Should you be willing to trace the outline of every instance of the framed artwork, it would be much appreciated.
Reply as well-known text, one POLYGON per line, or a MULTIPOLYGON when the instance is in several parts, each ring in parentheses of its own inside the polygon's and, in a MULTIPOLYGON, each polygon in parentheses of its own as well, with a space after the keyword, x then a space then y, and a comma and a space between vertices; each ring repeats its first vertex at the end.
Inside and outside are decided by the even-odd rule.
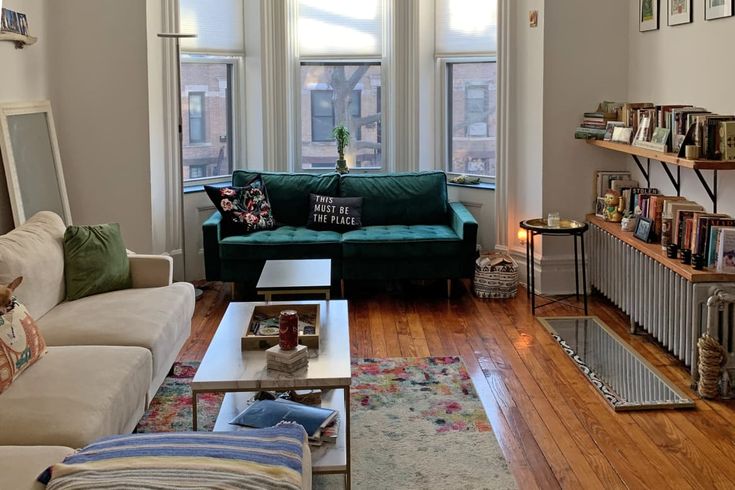
POLYGON ((650 219, 642 217, 638 217, 635 227, 634 233, 634 237, 647 243, 652 242, 653 238, 653 221, 650 219))
POLYGON ((605 214, 606 205, 604 197, 597 197, 596 200, 595 211, 595 215, 600 218, 605 219, 606 215, 605 214))
POLYGON ((721 18, 729 17, 733 15, 733 0, 705 0, 705 20, 713 20, 721 18))
MULTIPOLYGON (((659 29, 659 0, 639 0, 639 31, 642 32, 650 31, 659 29)), ((706 0, 710 2, 715 0, 706 0)))
POLYGON ((693 17, 692 0, 668 0, 668 25, 671 26, 680 25, 690 23, 693 21, 693 17))

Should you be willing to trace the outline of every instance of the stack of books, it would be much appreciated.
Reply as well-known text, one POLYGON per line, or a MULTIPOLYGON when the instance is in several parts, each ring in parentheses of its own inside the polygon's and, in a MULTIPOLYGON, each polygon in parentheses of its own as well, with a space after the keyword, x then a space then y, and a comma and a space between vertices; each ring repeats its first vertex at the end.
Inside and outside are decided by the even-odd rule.
POLYGON ((286 351, 281 349, 278 344, 266 350, 266 364, 268 369, 291 373, 300 370, 308 365, 307 347, 303 345, 299 345, 293 350, 286 351))
POLYGON ((597 111, 584 113, 582 123, 575 131, 575 138, 580 139, 604 139, 608 122, 615 121, 619 119, 620 104, 609 102, 603 102, 598 105, 597 111))
POLYGON ((617 117, 616 113, 611 113, 601 112, 588 112, 584 113, 584 117, 581 126, 576 129, 575 134, 575 138, 580 139, 603 139, 605 135, 607 124, 610 121, 614 121, 617 117))

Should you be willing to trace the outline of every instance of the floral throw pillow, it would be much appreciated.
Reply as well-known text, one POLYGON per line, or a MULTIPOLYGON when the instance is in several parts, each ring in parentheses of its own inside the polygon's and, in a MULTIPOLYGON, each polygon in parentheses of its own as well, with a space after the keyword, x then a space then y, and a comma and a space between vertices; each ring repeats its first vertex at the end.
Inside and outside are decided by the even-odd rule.
POLYGON ((265 187, 261 179, 257 178, 244 187, 223 187, 205 186, 206 192, 222 216, 221 228, 224 236, 239 235, 256 231, 274 229, 275 223, 265 187))
POLYGON ((24 306, 13 297, 11 303, 7 307, 5 313, 0 316, 0 393, 6 390, 21 373, 44 355, 47 350, 45 342, 33 320, 24 306))

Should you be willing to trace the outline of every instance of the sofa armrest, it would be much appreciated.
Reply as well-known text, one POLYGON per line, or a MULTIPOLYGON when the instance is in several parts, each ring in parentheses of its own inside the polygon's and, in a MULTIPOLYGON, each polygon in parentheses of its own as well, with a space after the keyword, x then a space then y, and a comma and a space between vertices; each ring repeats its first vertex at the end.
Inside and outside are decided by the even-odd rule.
POLYGON ((173 261, 172 257, 164 255, 145 255, 130 253, 128 254, 132 284, 132 288, 143 288, 164 287, 172 284, 173 272, 173 261))
POLYGON ((219 211, 215 211, 202 225, 203 233, 203 244, 205 268, 205 276, 208 281, 216 281, 221 280, 221 266, 219 254, 219 242, 221 238, 221 223, 222 217, 219 211))
POLYGON ((477 240, 478 224, 474 217, 461 202, 451 202, 450 205, 451 227, 463 241, 471 243, 474 251, 477 240))

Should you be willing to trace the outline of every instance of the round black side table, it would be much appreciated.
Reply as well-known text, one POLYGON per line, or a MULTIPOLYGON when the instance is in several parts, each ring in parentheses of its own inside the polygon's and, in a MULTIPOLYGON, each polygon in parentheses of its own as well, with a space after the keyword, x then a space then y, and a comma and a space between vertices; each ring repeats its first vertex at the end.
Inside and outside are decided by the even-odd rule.
MULTIPOLYGON (((526 248, 527 282, 528 295, 531 299, 532 312, 535 316, 536 305, 535 280, 534 239, 537 235, 573 236, 574 247, 576 299, 579 300, 579 262, 577 238, 579 238, 581 251, 583 294, 584 302, 584 314, 588 315, 587 288, 584 243, 584 234, 590 227, 585 223, 567 219, 560 219, 558 226, 549 226, 546 219, 541 218, 522 221, 519 226, 527 231, 526 248)), ((538 306, 540 308, 555 303, 560 302, 573 295, 569 295, 555 300, 550 300, 545 304, 538 306)))

